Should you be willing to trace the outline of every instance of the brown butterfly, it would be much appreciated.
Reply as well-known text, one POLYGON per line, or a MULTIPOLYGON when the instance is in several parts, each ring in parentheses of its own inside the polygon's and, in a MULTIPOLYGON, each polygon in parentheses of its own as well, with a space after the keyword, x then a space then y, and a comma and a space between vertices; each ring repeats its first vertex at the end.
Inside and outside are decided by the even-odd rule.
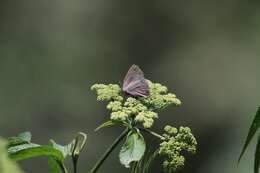
POLYGON ((138 66, 134 64, 134 65, 131 66, 126 75, 124 79, 123 86, 123 91, 127 94, 136 97, 145 97, 149 96, 149 87, 147 81, 144 77, 144 73, 143 72, 138 66))

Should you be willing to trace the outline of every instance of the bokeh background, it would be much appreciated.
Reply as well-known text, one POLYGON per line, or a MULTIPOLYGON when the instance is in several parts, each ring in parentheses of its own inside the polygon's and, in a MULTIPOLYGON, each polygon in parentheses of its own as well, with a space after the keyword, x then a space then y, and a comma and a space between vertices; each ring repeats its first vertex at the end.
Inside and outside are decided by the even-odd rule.
MULTIPOLYGON (((161 132, 161 128, 166 124, 190 126, 198 140, 198 153, 194 156, 188 157, 185 168, 179 172, 191 173, 248 173, 253 171, 253 165, 254 145, 251 146, 240 164, 237 168, 237 160, 256 109, 260 102, 260 67, 260 1, 252 0, 244 1, 240 0, 186 1, 134 0, 130 1, 112 0, 73 0, 46 0, 42 1, 28 0, 18 1, 0 0, 0 135, 5 137, 14 135, 23 131, 31 131, 33 135, 33 140, 45 144, 51 137, 59 143, 66 144, 73 138, 76 132, 82 131, 88 134, 88 144, 85 151, 81 156, 79 167, 80 172, 87 172, 94 163, 122 129, 118 127, 112 127, 97 133, 93 131, 98 125, 108 119, 109 115, 105 108, 105 104, 96 102, 95 93, 90 91, 90 86, 95 83, 120 83, 130 65, 134 63, 140 65, 148 79, 165 84, 183 101, 182 107, 172 107, 162 112, 154 127, 156 131, 161 132)), ((22 167, 29 173, 46 173, 46 160, 41 158, 31 161, 22 161, 22 167)), ((117 149, 99 172, 130 172, 118 163, 117 149)), ((153 166, 152 173, 162 172, 160 160, 156 160, 153 166)), ((153 137, 148 139, 150 141, 154 141, 153 137)))

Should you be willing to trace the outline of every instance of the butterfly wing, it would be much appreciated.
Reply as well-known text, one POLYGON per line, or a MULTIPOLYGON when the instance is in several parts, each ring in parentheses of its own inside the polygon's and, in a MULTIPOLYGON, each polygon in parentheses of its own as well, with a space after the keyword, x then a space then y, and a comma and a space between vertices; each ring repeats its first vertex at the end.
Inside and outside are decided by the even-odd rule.
POLYGON ((149 95, 149 89, 148 84, 141 69, 136 65, 132 65, 128 71, 124 79, 123 87, 123 91, 126 92, 126 93, 136 97, 138 96, 145 97, 149 95))
POLYGON ((146 80, 147 79, 140 79, 142 80, 138 80, 131 83, 130 84, 126 90, 125 92, 135 97, 141 96, 142 97, 147 97, 149 94, 149 89, 148 84, 146 80))
POLYGON ((128 71, 124 79, 123 88, 126 88, 129 83, 130 83, 137 80, 144 78, 144 75, 142 71, 138 66, 134 64, 134 65, 131 66, 128 71))

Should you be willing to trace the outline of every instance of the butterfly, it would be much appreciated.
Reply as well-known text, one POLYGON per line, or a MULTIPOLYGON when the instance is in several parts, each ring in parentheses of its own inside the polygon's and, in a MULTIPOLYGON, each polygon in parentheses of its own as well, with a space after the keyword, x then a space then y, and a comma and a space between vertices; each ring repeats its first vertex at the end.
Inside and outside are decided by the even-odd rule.
POLYGON ((123 92, 134 97, 145 97, 149 96, 149 88, 147 80, 144 78, 144 74, 143 72, 137 65, 133 64, 129 69, 124 79, 123 84, 123 92))

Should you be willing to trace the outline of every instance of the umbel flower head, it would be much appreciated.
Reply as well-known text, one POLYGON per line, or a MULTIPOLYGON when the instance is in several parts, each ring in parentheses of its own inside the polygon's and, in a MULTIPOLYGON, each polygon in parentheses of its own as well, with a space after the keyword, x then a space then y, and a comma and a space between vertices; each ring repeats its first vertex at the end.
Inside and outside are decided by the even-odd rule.
POLYGON ((108 101, 107 109, 112 112, 111 113, 110 119, 114 121, 125 122, 140 123, 145 128, 149 128, 153 126, 154 120, 158 118, 157 110, 158 111, 172 104, 176 105, 180 105, 181 101, 177 98, 175 94, 169 93, 167 87, 162 85, 158 83, 154 83, 148 80, 149 91, 150 93, 148 97, 132 97, 130 96, 124 99, 122 92, 122 90, 120 86, 116 84, 107 84, 109 85, 101 84, 94 84, 90 89, 96 91, 97 95, 97 101, 108 101))
POLYGON ((161 156, 165 157, 165 162, 164 160, 163 165, 165 172, 170 172, 168 173, 174 172, 184 166, 185 159, 183 155, 182 156, 182 151, 186 151, 191 154, 195 154, 196 150, 197 143, 195 138, 192 133, 189 127, 180 127, 179 130, 174 127, 167 125, 164 129, 166 133, 164 134, 163 135, 163 142, 160 144, 159 153, 161 156))

